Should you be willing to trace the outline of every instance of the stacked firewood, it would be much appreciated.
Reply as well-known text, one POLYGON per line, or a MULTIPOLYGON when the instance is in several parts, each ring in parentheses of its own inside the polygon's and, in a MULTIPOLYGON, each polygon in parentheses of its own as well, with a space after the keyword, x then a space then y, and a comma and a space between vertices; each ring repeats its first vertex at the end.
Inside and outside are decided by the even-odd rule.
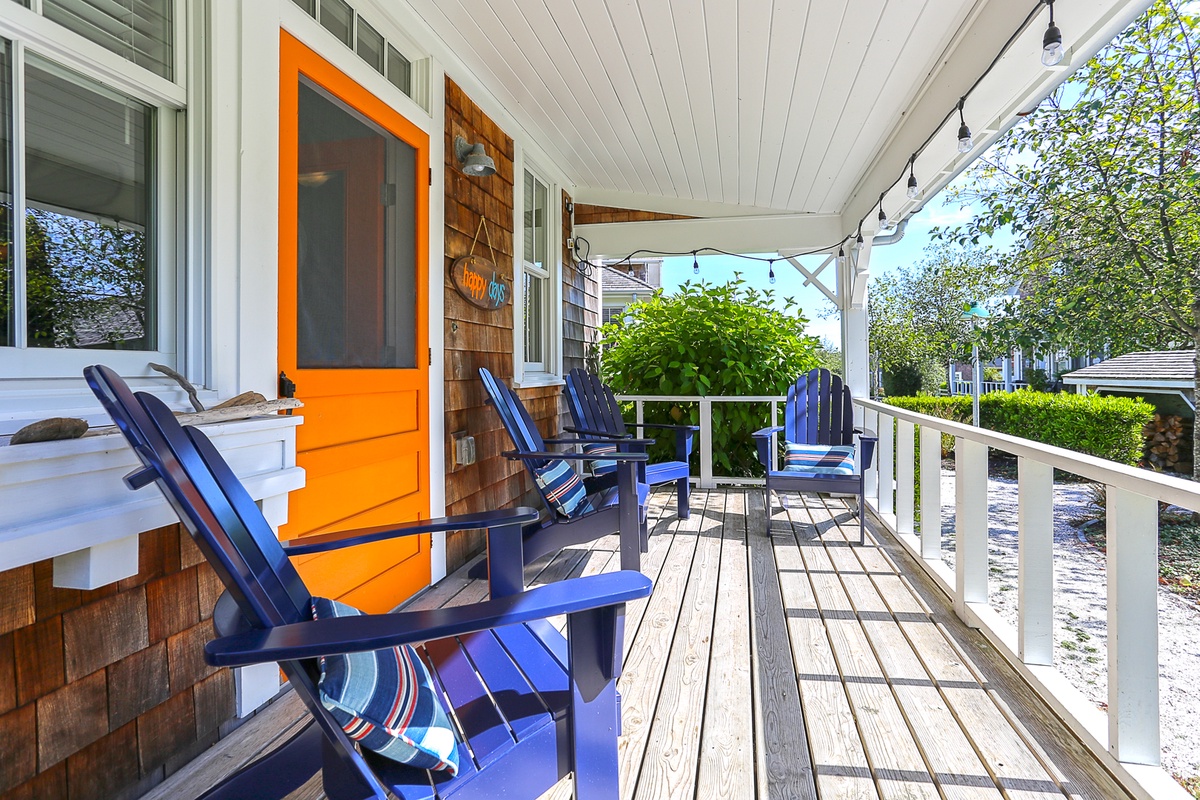
POLYGON ((1145 426, 1144 431, 1146 460, 1151 467, 1168 472, 1191 474, 1193 470, 1192 455, 1192 423, 1183 416, 1156 414, 1151 422, 1145 426))

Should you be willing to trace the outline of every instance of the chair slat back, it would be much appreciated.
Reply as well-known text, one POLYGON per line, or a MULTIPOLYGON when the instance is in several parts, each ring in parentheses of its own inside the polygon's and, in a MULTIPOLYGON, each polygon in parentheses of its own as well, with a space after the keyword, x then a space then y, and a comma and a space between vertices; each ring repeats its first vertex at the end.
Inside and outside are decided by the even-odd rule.
POLYGON ((853 444, 853 418, 850 392, 839 377, 824 369, 814 369, 799 378, 790 388, 785 406, 785 437, 787 441, 798 443, 832 445, 836 446, 853 444))
POLYGON ((576 427, 601 431, 622 436, 627 435, 627 429, 622 417, 620 405, 611 389, 602 382, 599 377, 580 368, 576 368, 570 371, 566 379, 568 404, 576 427))
POLYGON ((181 427, 170 410, 154 396, 141 392, 135 393, 109 368, 95 365, 84 370, 87 381, 143 463, 154 475, 166 498, 218 574, 248 621, 259 628, 298 622, 309 618, 311 594, 289 561, 268 523, 237 477, 201 430, 181 427))

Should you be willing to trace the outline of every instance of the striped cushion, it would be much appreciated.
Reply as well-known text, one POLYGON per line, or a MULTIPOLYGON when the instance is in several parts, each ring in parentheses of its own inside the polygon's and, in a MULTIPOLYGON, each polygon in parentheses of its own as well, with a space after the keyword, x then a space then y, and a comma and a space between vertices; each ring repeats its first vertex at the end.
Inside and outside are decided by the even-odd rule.
POLYGON ((564 460, 556 459, 543 466, 534 469, 536 483, 543 492, 554 511, 560 515, 569 518, 581 515, 593 509, 587 498, 584 485, 579 475, 573 467, 564 460))
MULTIPOLYGON (((581 448, 583 453, 591 455, 598 455, 615 454, 617 450, 617 444, 608 442, 590 442, 582 444, 581 448)), ((614 472, 617 466, 617 461, 605 459, 589 462, 594 475, 602 475, 614 472)))
POLYGON ((784 466, 784 470, 788 471, 811 474, 855 475, 854 446, 837 446, 806 444, 799 444, 787 442, 784 466))
MULTIPOLYGON (((404 646, 319 658, 321 674, 318 686, 321 701, 351 740, 390 759, 422 769, 443 770, 454 776, 458 770, 458 750, 456 737, 426 667, 412 647, 404 646)), ((357 608, 315 596, 312 600, 313 619, 363 615, 357 608)))

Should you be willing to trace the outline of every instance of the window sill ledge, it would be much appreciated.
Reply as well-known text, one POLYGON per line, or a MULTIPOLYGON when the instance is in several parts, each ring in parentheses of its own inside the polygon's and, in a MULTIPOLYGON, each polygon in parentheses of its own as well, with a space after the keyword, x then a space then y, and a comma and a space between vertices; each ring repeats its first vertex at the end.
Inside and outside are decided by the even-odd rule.
POLYGON ((513 388, 517 389, 540 388, 548 387, 565 386, 565 380, 560 376, 549 373, 526 373, 519 381, 513 380, 513 388))
MULTIPOLYGON (((71 440, 0 447, 0 469, 5 476, 0 488, 0 571, 54 558, 54 586, 92 589, 137 573, 137 541, 140 533, 175 523, 178 518, 157 489, 130 492, 121 479, 138 464, 122 437, 116 432, 71 440)), ((272 416, 202 426, 274 526, 287 522, 287 493, 304 486, 304 471, 295 464, 295 430, 303 417, 272 416)))

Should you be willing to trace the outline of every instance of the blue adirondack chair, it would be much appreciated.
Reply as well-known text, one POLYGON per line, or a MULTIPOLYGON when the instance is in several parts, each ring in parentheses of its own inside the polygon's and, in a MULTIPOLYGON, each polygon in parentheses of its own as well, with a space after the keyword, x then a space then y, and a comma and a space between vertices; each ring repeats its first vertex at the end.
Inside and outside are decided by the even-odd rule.
MULTIPOLYGON (((772 491, 855 493, 858 497, 858 513, 862 521, 865 505, 863 472, 871 464, 877 439, 873 433, 854 428, 850 390, 843 385, 841 378, 824 369, 814 369, 801 377, 789 388, 785 409, 785 425, 765 428, 754 433, 760 462, 766 469, 766 503, 769 515, 771 511, 772 491), (783 470, 772 469, 771 436, 784 432, 784 442, 788 452, 783 470)), ((865 532, 860 524, 860 543, 865 540, 865 532)))
POLYGON ((201 430, 180 427, 169 410, 153 396, 133 393, 111 370, 97 366, 85 370, 86 379, 144 464, 124 479, 133 490, 156 481, 226 587, 212 617, 218 637, 204 648, 207 662, 222 667, 278 661, 314 719, 288 742, 203 795, 210 800, 284 797, 320 770, 330 799, 536 797, 573 771, 577 797, 617 798, 619 703, 615 681, 620 671, 624 602, 649 595, 651 582, 640 573, 625 571, 574 579, 526 590, 522 586, 521 526, 537 516, 526 508, 314 536, 281 545, 257 507, 201 430), (313 620, 313 598, 288 558, 407 535, 478 527, 489 531, 491 599, 473 605, 426 611, 313 620), (412 643, 432 676, 434 697, 457 726, 458 774, 413 768, 358 748, 322 703, 318 695, 319 658, 391 648, 412 643), (568 634, 564 638, 545 618, 566 613, 568 634))
MULTIPOLYGON (((597 376, 577 367, 568 374, 564 391, 573 423, 566 431, 609 445, 630 437, 615 395, 597 376)), ((651 486, 672 482, 677 484, 677 518, 686 519, 690 516, 689 495, 689 460, 692 450, 694 432, 699 430, 698 426, 649 423, 641 423, 630 426, 642 431, 656 429, 673 431, 675 439, 675 460, 639 465, 641 481, 651 486)), ((611 472, 616 468, 602 463, 597 474, 611 472)), ((619 451, 629 449, 623 444, 615 444, 619 451)))
POLYGON ((485 368, 480 368, 479 373, 491 404, 496 410, 516 449, 502 453, 507 458, 523 462, 549 514, 524 528, 524 553, 527 563, 547 553, 616 533, 620 534, 620 563, 623 570, 640 570, 640 555, 647 547, 644 514, 649 488, 636 474, 636 466, 649 458, 644 451, 647 440, 626 440, 630 449, 641 447, 641 451, 599 455, 577 451, 549 452, 549 446, 579 446, 585 442, 577 438, 544 439, 519 397, 485 368), (539 483, 539 472, 559 461, 592 462, 601 460, 616 461, 616 484, 587 490, 587 503, 566 514, 556 510, 560 505, 552 488, 539 483))

